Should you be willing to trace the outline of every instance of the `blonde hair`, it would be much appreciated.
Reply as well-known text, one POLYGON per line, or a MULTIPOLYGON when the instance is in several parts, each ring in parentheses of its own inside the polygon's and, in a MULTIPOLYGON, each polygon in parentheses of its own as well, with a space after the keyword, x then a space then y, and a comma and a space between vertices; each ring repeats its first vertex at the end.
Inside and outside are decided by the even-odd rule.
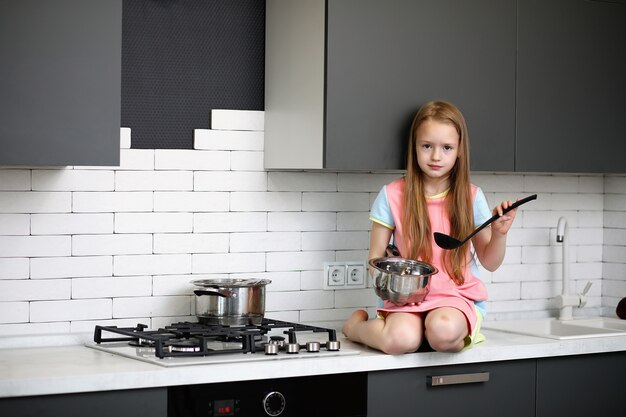
MULTIPOLYGON (((458 108, 452 104, 444 101, 432 101, 423 105, 414 118, 410 131, 407 156, 407 170, 403 200, 404 210, 403 219, 405 231, 405 239, 409 258, 422 260, 426 262, 432 262, 431 230, 423 183, 423 172, 419 166, 416 153, 417 129, 426 121, 430 120, 448 124, 455 128, 459 136, 458 158, 449 176, 450 186, 446 199, 446 207, 450 219, 451 235, 457 237, 469 235, 474 230, 473 211, 470 183, 469 164, 469 147, 467 126, 463 116, 458 108)), ((443 264, 447 272, 457 285, 461 285, 464 281, 463 273, 469 257, 469 245, 463 245, 460 249, 445 251, 444 255, 443 264)))

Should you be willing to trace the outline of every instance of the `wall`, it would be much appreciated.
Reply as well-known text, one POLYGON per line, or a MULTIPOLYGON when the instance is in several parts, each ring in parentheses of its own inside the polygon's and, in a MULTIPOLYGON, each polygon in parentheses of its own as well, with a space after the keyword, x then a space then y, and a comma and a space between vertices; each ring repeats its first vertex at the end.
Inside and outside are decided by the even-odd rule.
MULTIPOLYGON (((337 260, 366 260, 369 238, 368 210, 381 186, 401 173, 265 172, 262 167, 263 151, 262 112, 225 111, 212 113, 212 129, 195 131, 195 150, 155 150, 121 149, 121 167, 96 167, 34 168, 6 167, 0 169, 0 335, 40 333, 91 332, 95 323, 135 326, 139 321, 158 328, 177 320, 193 319, 192 279, 218 277, 263 277, 274 281, 268 287, 266 315, 287 320, 337 325, 355 308, 375 306, 374 290, 322 291, 322 262, 337 260)), ((554 316, 551 298, 560 291, 561 247, 555 243, 555 228, 559 215, 569 219, 572 283, 580 292, 589 279, 593 284, 585 314, 596 314, 614 311, 617 300, 626 294, 624 267, 626 179, 596 175, 534 175, 479 173, 472 180, 483 188, 491 206, 503 199, 512 199, 538 192, 539 199, 521 209, 509 236, 506 260, 498 272, 482 274, 490 292, 489 319, 554 316)))

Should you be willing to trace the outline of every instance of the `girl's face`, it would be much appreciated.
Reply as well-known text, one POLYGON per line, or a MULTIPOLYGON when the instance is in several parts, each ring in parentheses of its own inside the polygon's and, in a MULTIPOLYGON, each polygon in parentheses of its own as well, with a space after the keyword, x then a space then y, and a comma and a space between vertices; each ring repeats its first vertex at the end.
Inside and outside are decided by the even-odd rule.
POLYGON ((428 179, 447 179, 457 160, 459 153, 460 136, 453 125, 433 120, 426 120, 418 128, 416 134, 416 149, 417 161, 419 166, 428 179))

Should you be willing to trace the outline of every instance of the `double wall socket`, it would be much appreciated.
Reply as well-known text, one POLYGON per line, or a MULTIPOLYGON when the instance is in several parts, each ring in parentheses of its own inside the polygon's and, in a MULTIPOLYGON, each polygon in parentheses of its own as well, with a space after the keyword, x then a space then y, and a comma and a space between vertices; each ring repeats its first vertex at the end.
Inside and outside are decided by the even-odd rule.
POLYGON ((324 262, 323 284, 323 288, 331 290, 342 289, 349 289, 366 288, 366 271, 367 271, 365 262, 346 261, 348 262, 324 262))

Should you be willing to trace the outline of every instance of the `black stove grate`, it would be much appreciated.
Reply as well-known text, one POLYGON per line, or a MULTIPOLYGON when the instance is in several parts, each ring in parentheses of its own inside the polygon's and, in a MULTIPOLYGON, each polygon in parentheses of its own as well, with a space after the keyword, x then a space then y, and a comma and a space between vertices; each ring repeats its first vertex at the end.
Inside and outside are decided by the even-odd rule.
POLYGON ((283 330, 282 333, 286 335, 289 343, 298 343, 297 332, 327 333, 329 341, 336 341, 336 331, 332 329, 265 318, 257 325, 228 326, 186 322, 178 322, 157 330, 147 330, 148 325, 138 324, 134 327, 101 326, 96 324, 94 334, 94 342, 99 344, 113 342, 128 342, 137 346, 144 344, 155 348, 155 356, 159 358, 174 357, 204 356, 229 353, 255 353, 257 349, 256 340, 272 331, 283 330), (187 349, 181 352, 171 348, 172 344, 179 340, 194 341, 196 348, 192 351, 187 349), (210 341, 238 341, 240 346, 221 349, 213 349, 208 347, 210 341), (104 337, 103 332, 113 333, 124 337, 104 337))

